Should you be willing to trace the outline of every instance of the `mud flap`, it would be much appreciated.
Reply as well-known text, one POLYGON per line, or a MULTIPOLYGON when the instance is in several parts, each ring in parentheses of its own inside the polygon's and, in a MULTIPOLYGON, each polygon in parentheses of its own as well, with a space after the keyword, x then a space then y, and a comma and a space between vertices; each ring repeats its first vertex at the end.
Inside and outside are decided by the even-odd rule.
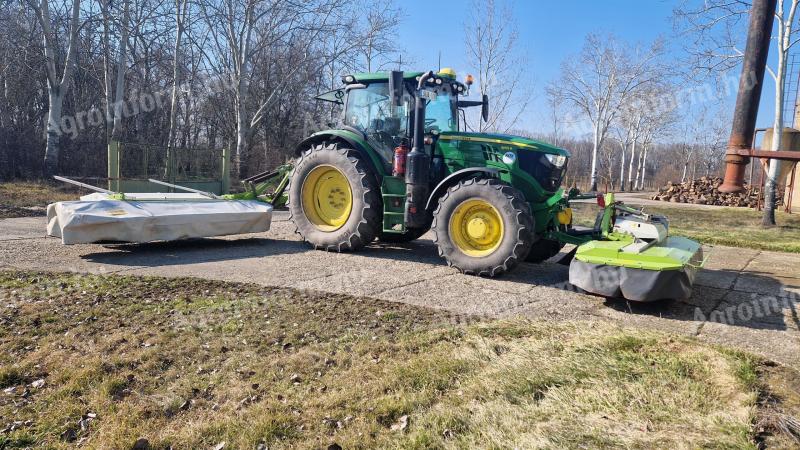
POLYGON ((690 297, 697 270, 697 266, 703 259, 702 248, 693 256, 691 264, 686 264, 682 270, 665 270, 661 271, 640 269, 618 266, 587 263, 576 259, 570 264, 569 277, 570 283, 590 293, 606 297, 619 298, 640 302, 651 302, 660 300, 675 299, 682 300, 690 297))

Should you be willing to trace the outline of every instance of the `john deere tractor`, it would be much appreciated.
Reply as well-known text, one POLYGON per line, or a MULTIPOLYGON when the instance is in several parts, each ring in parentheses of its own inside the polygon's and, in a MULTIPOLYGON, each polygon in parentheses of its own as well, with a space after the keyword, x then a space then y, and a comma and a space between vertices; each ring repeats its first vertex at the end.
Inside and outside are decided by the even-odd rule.
POLYGON ((567 232, 572 218, 561 184, 570 154, 565 150, 534 140, 508 135, 465 132, 465 108, 480 107, 484 122, 488 115, 488 98, 466 101, 472 77, 460 82, 450 68, 436 72, 361 73, 343 76, 343 87, 316 97, 342 106, 343 113, 340 126, 311 135, 296 147, 297 159, 289 186, 289 211, 300 235, 315 248, 331 251, 356 251, 375 239, 393 243, 411 241, 431 230, 440 255, 452 266, 466 273, 492 277, 507 271, 521 261, 539 261, 557 254, 563 243, 573 240, 567 232))

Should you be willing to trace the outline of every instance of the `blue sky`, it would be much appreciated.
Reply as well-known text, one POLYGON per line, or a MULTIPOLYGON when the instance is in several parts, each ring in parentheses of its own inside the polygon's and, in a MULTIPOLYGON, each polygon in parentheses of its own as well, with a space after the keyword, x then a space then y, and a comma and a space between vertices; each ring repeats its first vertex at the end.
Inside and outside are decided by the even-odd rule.
MULTIPOLYGON (((566 0, 555 1, 534 0, 516 0, 513 4, 518 19, 519 43, 527 52, 529 64, 519 69, 531 71, 534 82, 536 98, 522 121, 521 128, 545 132, 549 131, 544 94, 545 85, 559 75, 561 62, 567 56, 580 51, 586 34, 590 32, 611 32, 621 39, 634 43, 647 43, 660 36, 667 38, 672 45, 671 56, 679 56, 680 46, 674 39, 671 16, 675 1, 652 0, 566 0)), ((415 69, 437 68, 439 51, 442 55, 442 66, 456 68, 460 73, 465 71, 465 47, 462 26, 469 16, 469 0, 409 0, 402 3, 406 17, 400 29, 400 37, 407 54, 415 60, 415 69), (443 19, 446 10, 450 12, 448 20, 443 19)), ((773 117, 773 100, 774 84, 767 74, 758 126, 770 125, 773 117)), ((727 102, 732 110, 735 98, 731 97, 727 102)))

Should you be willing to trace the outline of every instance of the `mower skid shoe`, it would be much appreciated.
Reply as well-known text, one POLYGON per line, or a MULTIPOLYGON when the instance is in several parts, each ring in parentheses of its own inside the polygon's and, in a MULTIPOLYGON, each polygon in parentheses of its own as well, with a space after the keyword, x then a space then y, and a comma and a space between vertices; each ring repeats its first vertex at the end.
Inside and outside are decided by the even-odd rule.
MULTIPOLYGON (((576 259, 571 262, 569 273, 569 279, 570 283, 590 293, 611 298, 623 298, 631 301, 644 302, 652 302, 662 300, 682 300, 690 297, 697 270, 695 267, 687 265, 681 270, 666 270, 662 271, 639 269, 618 266, 595 264, 583 262, 576 259)), ((702 250, 696 256, 696 260, 702 260, 702 250)))

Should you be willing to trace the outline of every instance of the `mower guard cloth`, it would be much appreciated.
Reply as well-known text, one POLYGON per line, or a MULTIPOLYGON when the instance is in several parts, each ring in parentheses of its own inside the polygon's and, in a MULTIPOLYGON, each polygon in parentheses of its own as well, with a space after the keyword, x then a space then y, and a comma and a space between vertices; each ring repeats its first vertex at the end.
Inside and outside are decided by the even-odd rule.
POLYGON ((570 264, 569 275, 570 283, 590 293, 613 298, 623 298, 631 301, 644 302, 672 299, 686 299, 691 296, 692 288, 699 265, 703 259, 702 249, 698 249, 697 253, 692 258, 691 263, 678 270, 649 270, 613 265, 588 263, 576 259, 570 264))
POLYGON ((129 201, 98 199, 60 202, 48 205, 47 212, 48 221, 47 230, 48 235, 61 238, 63 244, 74 244, 108 242, 141 243, 262 232, 269 230, 272 216, 272 206, 258 201, 169 200, 163 201, 129 201))

